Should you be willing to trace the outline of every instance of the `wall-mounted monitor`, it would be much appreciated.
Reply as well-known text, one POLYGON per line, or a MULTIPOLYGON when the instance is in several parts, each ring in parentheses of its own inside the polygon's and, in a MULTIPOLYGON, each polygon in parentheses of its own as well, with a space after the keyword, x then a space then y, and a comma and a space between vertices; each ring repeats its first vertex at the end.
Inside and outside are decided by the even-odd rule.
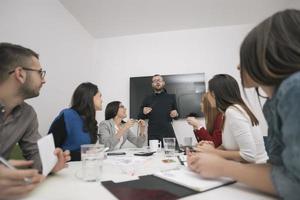
MULTIPOLYGON (((184 118, 188 115, 192 113, 196 114, 198 116, 202 118, 203 114, 200 110, 200 103, 201 97, 205 92, 205 73, 194 73, 192 74, 186 74, 166 75, 162 75, 166 84, 165 88, 169 94, 175 94, 176 98, 179 115, 179 118, 184 118)), ((152 82, 152 76, 146 76, 142 77, 130 77, 130 118, 137 118, 142 102, 145 97, 153 92, 151 84, 152 82)))

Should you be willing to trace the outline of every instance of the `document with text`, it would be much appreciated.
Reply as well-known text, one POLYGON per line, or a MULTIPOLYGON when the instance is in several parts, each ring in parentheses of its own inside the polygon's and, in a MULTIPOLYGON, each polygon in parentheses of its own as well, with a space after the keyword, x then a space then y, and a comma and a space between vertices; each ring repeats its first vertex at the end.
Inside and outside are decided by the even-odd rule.
POLYGON ((181 167, 183 168, 174 169, 166 171, 162 171, 154 174, 156 176, 166 180, 186 187, 197 191, 201 192, 215 188, 220 186, 229 184, 235 182, 234 180, 228 178, 208 179, 203 178, 198 174, 190 170, 186 167, 181 167))

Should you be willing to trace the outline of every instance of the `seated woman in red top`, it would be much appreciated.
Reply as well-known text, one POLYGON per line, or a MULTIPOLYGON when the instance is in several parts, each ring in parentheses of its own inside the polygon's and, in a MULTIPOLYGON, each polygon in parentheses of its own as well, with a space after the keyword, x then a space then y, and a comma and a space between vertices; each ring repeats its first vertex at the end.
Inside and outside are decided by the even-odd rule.
POLYGON ((202 126, 200 122, 194 117, 189 117, 188 116, 187 121, 189 125, 193 126, 195 136, 198 142, 205 140, 206 141, 212 141, 216 147, 220 146, 222 143, 222 132, 223 118, 223 114, 219 111, 217 109, 213 102, 210 98, 212 98, 207 94, 209 93, 205 93, 202 97, 200 105, 201 109, 201 110, 204 114, 206 128, 202 126))

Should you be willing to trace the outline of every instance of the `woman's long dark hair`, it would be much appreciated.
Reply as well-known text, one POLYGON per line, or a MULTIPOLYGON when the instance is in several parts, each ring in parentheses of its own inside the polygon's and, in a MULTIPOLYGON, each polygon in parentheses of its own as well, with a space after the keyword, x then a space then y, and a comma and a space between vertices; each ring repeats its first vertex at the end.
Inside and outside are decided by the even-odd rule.
POLYGON ((89 82, 84 82, 86 83, 81 83, 75 90, 72 97, 71 104, 71 108, 78 112, 78 114, 82 117, 84 126, 84 131, 88 132, 90 134, 91 138, 91 142, 94 143, 97 141, 97 122, 95 116, 96 114, 95 107, 93 99, 95 95, 99 92, 98 88, 96 85, 89 82))
POLYGON ((109 120, 113 118, 117 115, 119 108, 119 107, 121 103, 120 101, 113 101, 108 104, 107 105, 105 111, 105 120, 109 120))
POLYGON ((236 104, 240 105, 246 112, 251 120, 252 126, 257 125, 259 124, 258 120, 245 103, 242 98, 241 95, 237 81, 231 76, 227 74, 218 74, 213 77, 208 83, 209 91, 214 93, 216 101, 216 105, 218 109, 219 109, 223 112, 225 112, 228 107, 233 105, 236 104))
POLYGON ((261 85, 272 86, 278 87, 282 81, 292 74, 296 72, 300 71, 300 11, 291 9, 276 13, 262 22, 249 32, 242 44, 240 50, 240 63, 242 84, 245 85, 244 80, 245 71, 255 82, 261 85))

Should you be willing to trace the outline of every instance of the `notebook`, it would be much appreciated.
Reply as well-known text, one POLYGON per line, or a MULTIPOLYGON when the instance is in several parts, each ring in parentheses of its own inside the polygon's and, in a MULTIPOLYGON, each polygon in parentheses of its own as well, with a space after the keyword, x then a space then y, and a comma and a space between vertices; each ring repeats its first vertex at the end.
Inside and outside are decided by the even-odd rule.
POLYGON ((152 199, 159 200, 172 200, 180 198, 198 193, 198 191, 193 190, 189 188, 173 183, 152 175, 148 175, 144 176, 140 176, 138 180, 127 181, 125 182, 116 183, 112 181, 105 181, 101 184, 112 193, 116 197, 121 200, 154 200, 152 199))
POLYGON ((235 181, 229 178, 208 179, 203 178, 198 174, 192 171, 185 167, 180 168, 171 170, 158 172, 153 175, 156 176, 166 180, 186 187, 196 191, 201 192, 205 191, 225 185, 227 185, 235 182, 235 181))

